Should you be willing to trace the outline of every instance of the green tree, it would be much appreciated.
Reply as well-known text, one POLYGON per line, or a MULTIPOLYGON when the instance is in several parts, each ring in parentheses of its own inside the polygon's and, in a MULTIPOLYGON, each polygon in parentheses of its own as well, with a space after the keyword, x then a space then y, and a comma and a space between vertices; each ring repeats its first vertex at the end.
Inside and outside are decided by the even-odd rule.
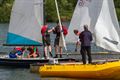
MULTIPOLYGON (((70 21, 74 11, 76 4, 78 0, 57 0, 58 2, 59 9, 60 13, 61 19, 65 21, 68 20, 66 21, 70 21)), ((14 0, 0 0, 0 22, 9 22, 10 16, 11 11, 13 3, 14 0)), ((48 21, 54 21, 58 20, 57 15, 55 4, 54 0, 45 0, 45 19, 48 21)), ((114 0, 114 2, 115 6, 118 19, 120 22, 120 0, 114 0)))

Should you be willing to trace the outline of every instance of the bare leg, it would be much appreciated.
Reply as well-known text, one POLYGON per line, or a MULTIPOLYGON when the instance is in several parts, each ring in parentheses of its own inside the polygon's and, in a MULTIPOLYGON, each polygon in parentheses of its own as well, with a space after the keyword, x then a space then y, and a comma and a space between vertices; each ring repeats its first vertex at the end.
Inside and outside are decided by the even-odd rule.
POLYGON ((51 46, 48 46, 49 50, 50 53, 52 50, 51 46))
POLYGON ((51 57, 53 57, 52 52, 52 50, 51 46, 48 46, 49 50, 49 53, 51 57))
POLYGON ((47 58, 47 46, 45 46, 44 49, 44 56, 46 60, 47 58))
POLYGON ((56 44, 55 49, 55 56, 56 54, 55 58, 59 57, 58 56, 58 46, 56 44))

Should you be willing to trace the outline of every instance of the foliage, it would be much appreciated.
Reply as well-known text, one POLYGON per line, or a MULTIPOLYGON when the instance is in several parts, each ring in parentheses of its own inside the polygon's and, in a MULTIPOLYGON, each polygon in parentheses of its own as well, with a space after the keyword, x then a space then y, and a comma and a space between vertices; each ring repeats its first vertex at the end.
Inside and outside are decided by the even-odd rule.
MULTIPOLYGON (((69 21, 71 18, 74 11, 75 6, 77 2, 77 0, 57 0, 59 5, 59 8, 61 19, 65 21, 69 21)), ((0 0, 0 22, 9 22, 10 16, 11 11, 13 3, 14 0, 0 0)), ((52 21, 56 21, 57 20, 57 16, 56 11, 55 4, 54 0, 45 0, 45 19, 50 22, 52 21)), ((119 21, 120 19, 120 0, 114 0, 115 5, 118 18, 119 21)))
POLYGON ((13 0, 1 0, 0 3, 0 22, 9 22, 11 9, 12 8, 13 0))

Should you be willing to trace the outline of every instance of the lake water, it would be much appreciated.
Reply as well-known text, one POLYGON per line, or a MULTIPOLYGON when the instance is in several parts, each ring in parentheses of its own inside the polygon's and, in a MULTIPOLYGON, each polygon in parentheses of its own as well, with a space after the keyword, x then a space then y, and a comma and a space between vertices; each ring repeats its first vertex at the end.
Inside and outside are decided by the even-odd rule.
MULTIPOLYGON (((0 67, 0 80, 91 80, 89 79, 76 79, 62 78, 40 78, 39 74, 31 73, 29 69, 24 69, 12 68, 8 68, 0 67)), ((12 48, 13 50, 13 47, 3 46, 2 47, 3 42, 5 45, 6 41, 7 34, 8 28, 8 24, 0 24, 0 48, 1 56, 3 52, 4 53, 8 54, 11 50, 12 48)), ((95 46, 93 43, 94 47, 92 47, 92 51, 95 52, 101 51, 105 51, 105 50, 95 47, 95 46)), ((68 51, 70 51, 70 52, 74 51, 74 48, 75 46, 76 45, 72 44, 68 46, 68 51)), ((107 55, 101 56, 102 55, 96 56, 96 55, 92 57, 95 59, 99 59, 107 57, 105 56, 107 55)), ((112 56, 109 56, 109 58, 119 58, 118 54, 117 56, 113 56, 115 57, 112 56)), ((53 43, 53 37, 55 37, 52 33, 52 45, 53 43)), ((48 24, 51 26, 55 26, 55 24, 48 24)), ((41 47, 39 49, 42 53, 42 47, 41 47)), ((68 23, 66 23, 64 24, 68 26, 68 23)), ((80 56, 81 55, 77 56, 79 58, 80 56)))

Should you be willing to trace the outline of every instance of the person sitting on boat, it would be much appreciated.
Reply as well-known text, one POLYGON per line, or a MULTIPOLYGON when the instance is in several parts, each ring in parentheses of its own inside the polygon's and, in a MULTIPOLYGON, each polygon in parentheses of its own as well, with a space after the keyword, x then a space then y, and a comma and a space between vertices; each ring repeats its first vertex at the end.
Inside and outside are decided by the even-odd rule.
MULTIPOLYGON (((60 25, 59 27, 59 22, 57 20, 57 26, 53 28, 53 33, 56 34, 56 37, 54 41, 55 53, 55 57, 53 58, 58 58, 58 52, 60 49, 60 58, 62 58, 62 46, 59 46, 59 42, 61 34, 60 25)), ((66 27, 67 26, 63 26, 62 24, 62 30, 65 37, 68 33, 68 31, 66 27)))
POLYGON ((48 58, 47 49, 48 48, 49 49, 49 53, 51 57, 53 57, 52 53, 51 42, 50 36, 50 32, 52 32, 52 29, 49 29, 47 23, 46 25, 46 22, 44 26, 42 26, 41 31, 42 36, 42 40, 44 48, 44 56, 46 60, 48 58))
POLYGON ((84 25, 84 32, 83 30, 80 34, 79 30, 77 34, 76 32, 77 37, 78 35, 81 43, 81 48, 80 52, 82 56, 83 65, 84 64, 86 64, 86 53, 88 57, 88 63, 92 63, 91 50, 91 42, 93 38, 92 39, 92 34, 88 29, 88 25, 84 25))
POLYGON ((34 58, 39 57, 39 55, 38 48, 33 46, 31 46, 27 49, 30 53, 28 54, 28 58, 34 58))
MULTIPOLYGON (((80 44, 80 39, 77 39, 75 50, 76 53, 77 51, 78 47, 80 44)), ((74 31, 73 29, 74 34, 78 36, 80 35, 80 33, 76 28, 74 31)))
POLYGON ((26 49, 20 47, 16 47, 10 52, 9 57, 12 58, 22 58, 23 51, 26 49))

